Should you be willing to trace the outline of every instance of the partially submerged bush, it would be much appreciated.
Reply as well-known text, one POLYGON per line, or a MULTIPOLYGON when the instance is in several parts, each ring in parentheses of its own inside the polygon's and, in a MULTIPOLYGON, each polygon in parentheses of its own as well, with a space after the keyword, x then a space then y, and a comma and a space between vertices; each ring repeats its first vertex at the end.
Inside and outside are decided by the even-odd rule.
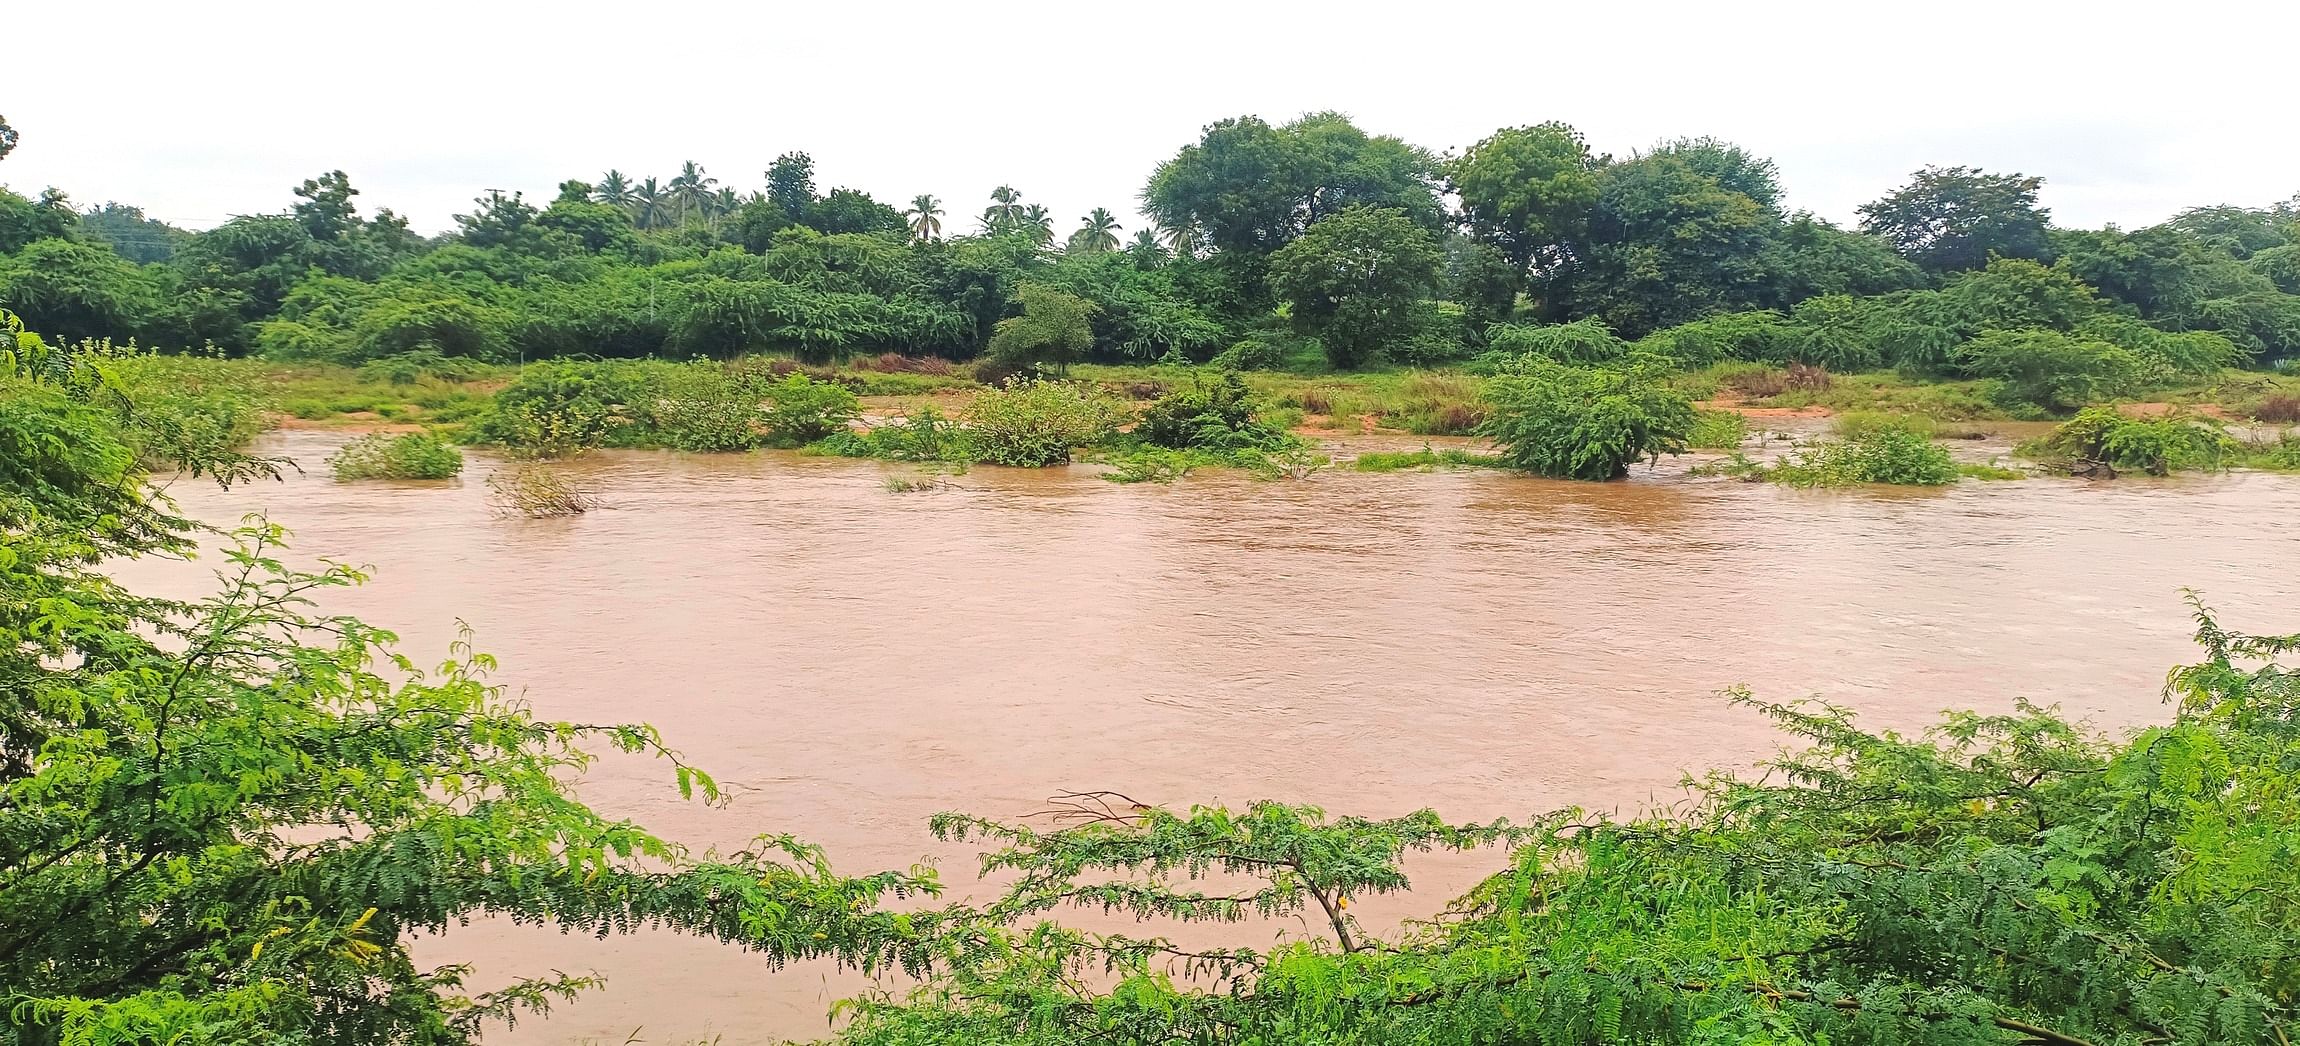
POLYGON ((2074 474, 2107 478, 2128 470, 2161 476, 2177 471, 2222 469, 2237 462, 2241 449, 2218 422, 2196 415, 2170 414, 2152 418, 2130 418, 2111 407, 2086 408, 2045 437, 2022 446, 2023 452, 2050 468, 2074 474))
POLYGON ((1264 406, 1235 371, 1231 371, 1209 380, 1201 373, 1188 384, 1170 391, 1147 408, 1133 434, 1145 442, 1173 449, 1197 448, 1223 450, 1246 448, 1271 449, 1294 441, 1286 430, 1264 423, 1259 415, 1264 406))
POLYGON ((933 405, 925 405, 901 418, 891 419, 866 431, 841 430, 812 445, 811 451, 847 457, 862 457, 921 462, 970 463, 979 459, 973 430, 945 416, 933 405))
POLYGON ((838 384, 817 381, 802 373, 792 373, 764 390, 767 403, 762 419, 770 439, 782 446, 800 446, 844 430, 859 413, 859 403, 853 392, 838 384))
POLYGON ((597 506, 597 501, 554 468, 535 462, 522 462, 490 474, 486 481, 490 503, 499 515, 545 518, 579 515, 597 506))
POLYGON ((1998 379, 2007 399, 2058 413, 2131 394, 2138 388, 2145 362, 2132 351, 2110 343, 2042 329, 1987 331, 1955 350, 1954 357, 1971 376, 1998 379))
POLYGON ((464 463, 461 451, 426 433, 409 433, 395 436, 378 433, 352 439, 329 460, 335 479, 340 482, 368 479, 432 480, 450 478, 460 473, 464 463))
POLYGON ((1800 452, 1770 469, 1767 478, 1797 486, 1843 486, 1869 484, 1936 486, 1955 482, 1961 473, 1948 452, 1923 435, 1906 428, 1885 427, 1847 438, 1823 442, 1800 452))
POLYGON ((1696 412, 1695 420, 1687 435, 1687 446, 1692 449, 1715 450, 1732 450, 1738 448, 1747 436, 1747 421, 1739 412, 1728 410, 1702 410, 1696 412))
POLYGON ((1624 367, 1575 368, 1532 357, 1488 381, 1485 392, 1490 414, 1479 430, 1499 445, 1501 456, 1514 467, 1554 478, 1606 480, 1622 477, 1630 464, 1684 451, 1696 417, 1689 398, 1665 385, 1655 362, 1633 357, 1624 367))
POLYGON ((1088 384, 1067 382, 1010 380, 1007 385, 979 394, 967 408, 966 418, 981 460, 995 464, 1023 467, 1042 467, 1069 462, 1072 449, 1108 440, 1127 416, 1123 404, 1088 384))
POLYGON ((1435 449, 1426 443, 1420 450, 1411 452, 1368 452, 1359 455, 1352 463, 1354 470, 1364 472, 1386 472, 1412 469, 1425 470, 1447 467, 1507 468, 1511 465, 1499 455, 1479 453, 1458 448, 1435 449))

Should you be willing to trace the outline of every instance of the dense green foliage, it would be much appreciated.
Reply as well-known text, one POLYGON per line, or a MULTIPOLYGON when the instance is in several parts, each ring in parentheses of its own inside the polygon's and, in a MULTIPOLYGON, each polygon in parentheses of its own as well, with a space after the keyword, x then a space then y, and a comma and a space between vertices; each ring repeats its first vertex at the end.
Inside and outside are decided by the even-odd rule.
POLYGON ((786 152, 747 194, 690 162, 667 180, 608 173, 564 184, 546 203, 490 191, 444 235, 423 239, 387 209, 364 215, 343 171, 297 185, 288 209, 188 233, 117 202, 79 211, 62 192, 0 193, 0 299, 50 335, 350 364, 411 354, 495 362, 572 357, 725 358, 770 351, 818 363, 882 353, 961 360, 988 353, 1012 365, 1209 360, 1236 367, 1438 365, 1494 350, 1590 364, 1619 354, 1621 338, 1691 369, 1729 360, 1999 381, 2008 408, 2053 414, 2242 364, 2300 358, 2300 204, 2199 208, 2139 231, 2055 229, 2038 201, 2041 178, 1932 166, 1864 208, 1858 232, 1789 210, 1773 163, 1727 141, 1684 137, 1620 158, 1592 153, 1575 129, 1557 122, 1501 129, 1451 157, 1361 129, 1337 113, 1313 113, 1279 125, 1249 116, 1215 122, 1151 173, 1142 198, 1154 227, 1129 231, 1104 207, 1058 237, 1055 216, 1001 185, 972 227, 959 229, 942 200, 919 196, 903 211, 850 189, 817 190, 811 156, 786 152))
POLYGON ((413 433, 391 436, 378 433, 356 438, 348 442, 331 457, 329 464, 337 481, 369 479, 447 479, 459 474, 463 466, 463 457, 456 448, 426 433, 413 433))
POLYGON ((1924 434, 1903 427, 1886 426, 1820 443, 1801 450, 1766 472, 1769 479, 1798 486, 1845 486, 1861 484, 1936 486, 1954 483, 1961 475, 1949 453, 1924 434))
POLYGON ((2300 649, 2300 638, 2229 633, 2199 610, 2204 660, 2169 676, 2173 721, 2113 742, 2025 702, 2004 714, 1953 713, 1921 737, 1861 729, 1849 711, 1816 703, 1768 704, 1734 693, 1800 743, 1753 775, 1715 773, 1689 780, 1689 800, 1625 821, 1570 810, 1513 824, 1449 825, 1428 812, 1375 822, 1274 803, 1176 814, 1105 793, 1060 798, 1069 817, 1048 829, 944 815, 938 832, 987 842, 983 865, 1015 885, 986 912, 1013 925, 971 937, 947 969, 913 992, 866 996, 841 1040, 850 1044, 1257 1043, 1862 1043, 2200 1046, 2288 1042, 2300 991, 2300 905, 2300 677, 2277 660, 2300 649), (1347 900, 1401 888, 1405 852, 1512 844, 1511 862, 1433 919, 1377 941, 1349 916, 1347 900), (1066 906, 1215 924, 1250 914, 1309 915, 1317 937, 1258 950, 1079 932, 1036 916, 1066 906))
POLYGON ((2217 423, 2202 417, 2171 415, 2148 418, 2130 417, 2108 407, 2089 408, 2023 449, 2049 465, 2081 475, 2112 477, 2120 471, 2135 471, 2158 476, 2186 470, 2216 470, 2236 464, 2240 448, 2217 423))
POLYGON ((834 876, 817 850, 775 835, 737 852, 700 857, 631 823, 594 814, 567 791, 593 744, 664 758, 681 792, 716 798, 712 779, 675 758, 648 727, 542 721, 486 678, 494 663, 460 641, 437 667, 419 670, 385 631, 313 609, 315 599, 362 578, 345 566, 298 573, 280 560, 280 529, 258 521, 228 537, 212 597, 182 602, 131 595, 90 566, 106 558, 188 552, 198 532, 147 493, 138 461, 167 462, 233 481, 259 478, 277 466, 192 440, 179 446, 172 421, 146 418, 114 358, 55 350, 10 330, 0 361, 0 991, 0 1043, 462 1043, 482 1025, 584 989, 592 978, 549 974, 476 995, 462 989, 468 967, 420 968, 408 956, 409 936, 487 915, 607 934, 652 924, 726 940, 779 962, 813 955, 921 970, 927 957, 910 918, 879 910, 878 901, 935 886, 911 875, 834 876))
POLYGON ((1635 358, 1619 366, 1577 368, 1529 355, 1492 379, 1484 390, 1490 413, 1479 430, 1494 441, 1502 458, 1515 467, 1553 478, 1609 480, 1624 476, 1631 464, 1685 451, 1697 417, 1688 398, 1666 385, 1649 361, 1635 358))

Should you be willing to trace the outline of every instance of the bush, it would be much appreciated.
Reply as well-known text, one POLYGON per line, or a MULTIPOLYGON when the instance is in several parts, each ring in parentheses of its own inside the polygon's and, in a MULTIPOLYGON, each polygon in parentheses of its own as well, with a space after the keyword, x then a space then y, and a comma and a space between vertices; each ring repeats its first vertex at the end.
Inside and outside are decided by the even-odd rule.
POLYGON ((1145 412, 1133 435, 1150 444, 1175 449, 1198 448, 1221 450, 1246 448, 1269 449, 1288 442, 1293 438, 1283 430, 1263 423, 1258 416, 1262 405, 1237 373, 1231 370, 1209 381, 1203 375, 1157 399, 1145 412))
POLYGON ((1557 479, 1608 480, 1622 477, 1631 463, 1683 452, 1696 419, 1688 398, 1664 384, 1653 361, 1634 359, 1624 367, 1580 369, 1534 358, 1489 381, 1484 392, 1490 412, 1480 431, 1499 446, 1502 457, 1514 467, 1557 479))
POLYGON ((1697 412, 1694 423, 1687 436, 1688 448, 1708 450, 1732 450, 1739 447, 1747 435, 1747 420, 1738 412, 1726 410, 1703 410, 1697 412))
POLYGON ((1123 404, 1091 386, 1079 383, 1044 381, 1013 381, 977 396, 965 413, 981 460, 996 464, 1021 467, 1044 467, 1069 462, 1071 449, 1108 440, 1127 416, 1123 404))
POLYGON ((811 451, 847 457, 883 458, 891 460, 963 464, 978 460, 975 438, 971 430, 944 415, 935 407, 927 404, 898 421, 891 420, 862 433, 849 430, 837 432, 812 445, 811 451))
POLYGON ((1100 311, 1096 305, 1075 295, 1041 284, 1025 283, 1016 288, 1016 299, 1021 305, 1021 314, 999 321, 987 348, 992 359, 1009 364, 1051 363, 1061 367, 1081 357, 1093 344, 1092 320, 1100 311))
POLYGON ((1360 455, 1351 463, 1354 470, 1364 472, 1386 472, 1410 469, 1425 470, 1447 467, 1472 467, 1501 468, 1510 467, 1508 462, 1498 455, 1482 454, 1456 448, 1437 450, 1426 444, 1420 450, 1411 452, 1368 452, 1360 455))
POLYGON ((1502 356, 1533 356, 1560 363, 1582 365, 1607 363, 1620 359, 1626 351, 1627 345, 1603 322, 1593 319, 1583 319, 1571 323, 1543 326, 1505 323, 1493 324, 1487 331, 1488 352, 1502 356))
POLYGON ((2300 395, 2285 393, 2273 393, 2263 398, 2251 409, 2250 414, 2253 419, 2267 424, 2291 424, 2300 423, 2300 395))
POLYGON ((359 437, 345 444, 329 461, 337 482, 371 479, 433 480, 455 477, 463 468, 463 456, 457 449, 428 434, 414 433, 392 436, 378 433, 359 437))
POLYGON ((1853 437, 1824 442, 1774 466, 1768 478, 1798 486, 1839 486, 1873 484, 1936 486, 1955 482, 1961 473, 1948 452, 1923 435, 1906 428, 1881 427, 1853 437))
POLYGON ((2000 380, 2006 398, 2052 411, 2067 411, 2133 393, 2143 372, 2143 361, 2135 352, 2112 344, 2042 329, 1987 331, 1955 350, 1954 358, 1969 375, 2000 380))
POLYGON ((2242 450, 2216 421, 2189 415, 2168 415, 2147 419, 2128 417, 2108 406, 2085 409, 2045 437, 2022 446, 2022 451, 2049 467, 2074 474, 2108 478, 2126 470, 2161 476, 2184 470, 2218 470, 2236 462, 2242 450))
POLYGON ((1791 389, 1786 372, 1759 364, 1727 364, 1717 369, 1717 384, 1749 400, 1766 399, 1783 394, 1791 389))
POLYGON ((375 359, 361 365, 357 372, 362 381, 387 383, 393 385, 413 385, 427 377, 450 381, 467 381, 479 375, 481 368, 468 359, 445 356, 432 349, 419 349, 375 359))
POLYGON ((597 506, 596 500, 552 468, 531 462, 523 462, 506 471, 500 470, 490 474, 486 481, 490 503, 499 515, 517 515, 532 518, 546 518, 579 515, 597 506))
POLYGON ((1938 427, 1934 419, 1920 415, 1865 411, 1853 411, 1838 416, 1832 424, 1836 435, 1848 439, 1859 439, 1887 430, 1905 431, 1930 439, 1936 437, 1938 427))
POLYGON ((1261 338, 1249 337, 1238 341, 1210 360, 1211 365, 1227 370, 1254 371, 1280 370, 1284 368, 1286 359, 1283 347, 1261 338))
POLYGON ((767 403, 762 419, 770 439, 781 446, 801 446, 846 429, 849 422, 859 415, 859 402, 853 392, 836 383, 815 380, 802 373, 792 373, 763 390, 767 403))

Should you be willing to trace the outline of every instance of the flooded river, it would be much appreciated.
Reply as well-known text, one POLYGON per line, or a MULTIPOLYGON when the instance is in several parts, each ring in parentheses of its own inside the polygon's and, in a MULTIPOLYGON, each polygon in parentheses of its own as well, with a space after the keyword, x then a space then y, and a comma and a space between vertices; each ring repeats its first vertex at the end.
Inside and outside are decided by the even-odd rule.
MULTIPOLYGON (((598 454, 569 465, 607 506, 569 520, 496 519, 485 503, 483 454, 456 484, 333 484, 320 465, 337 436, 286 432, 268 440, 313 474, 223 493, 184 481, 174 491, 188 513, 219 523, 260 508, 295 531, 294 555, 374 565, 376 581, 327 605, 400 631, 417 662, 437 661, 460 618, 504 664, 499 676, 549 718, 651 722, 735 794, 727 809, 680 803, 662 765, 607 761, 581 784, 586 800, 701 848, 783 830, 824 845, 846 872, 935 860, 956 888, 971 878, 973 847, 937 847, 923 825, 939 809, 1017 816, 1061 789, 1110 788, 1166 805, 1278 798, 1382 817, 1430 805, 1452 819, 1518 816, 1571 804, 1627 809, 1672 797, 1681 770, 1750 763, 1778 743, 1761 721, 1715 696, 1735 683, 1776 699, 1821 694, 1885 725, 1919 726, 1944 707, 2004 708, 2022 695, 2122 728, 2159 718, 2162 673, 2190 653, 2181 587, 2197 587, 2236 628, 2300 630, 2300 478, 2247 473, 2167 481, 1964 483, 1945 491, 1801 491, 1640 470, 1629 483, 1572 485, 1491 473, 1321 474, 1297 483, 1199 473, 1172 487, 1112 485, 1087 470, 974 470, 945 491, 889 494, 882 464, 779 455, 598 454)), ((478 988, 553 969, 604 973, 609 987, 491 1043, 743 1042, 824 1034, 827 1004, 863 982, 817 965, 776 972, 733 949, 660 935, 603 941, 483 923, 424 944, 419 961, 475 960, 478 988)), ((1499 857, 1414 864, 1419 894, 1369 907, 1368 924, 1434 910, 1499 857)), ((130 579, 180 592, 198 575, 179 565, 135 564, 130 579)), ((1237 944, 1267 944, 1267 927, 1233 931, 1237 944)))

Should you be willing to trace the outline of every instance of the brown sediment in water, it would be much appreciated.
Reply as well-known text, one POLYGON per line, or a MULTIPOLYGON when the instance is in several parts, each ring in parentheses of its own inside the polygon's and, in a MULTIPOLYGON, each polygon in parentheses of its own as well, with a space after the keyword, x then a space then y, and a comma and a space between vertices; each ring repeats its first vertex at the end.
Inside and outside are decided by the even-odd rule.
MULTIPOLYGON (((937 860, 954 896, 972 895, 973 846, 936 846, 923 824, 938 809, 1015 817, 1058 790, 1105 787, 1171 806, 1275 798, 1382 817, 1429 806, 1456 820, 1517 816, 1572 804, 1623 810, 1672 799, 1682 770, 1750 764, 1778 744, 1763 721, 1715 696, 1738 682, 1771 699, 1823 695, 1888 726, 1919 727, 1947 707, 2005 710, 2022 695, 2119 729, 2160 719, 2162 671, 2191 654, 2180 587, 2198 587, 2234 625, 2289 630, 2300 550, 2300 477, 2248 473, 2117 484, 2035 481, 1920 490, 1810 491, 1685 479, 1681 460, 1603 485, 1552 482, 1485 470, 1393 475, 1330 471, 1284 483, 1209 471, 1168 487, 1111 485, 1085 469, 972 469, 962 489, 927 499, 886 494, 881 463, 765 454, 597 453, 559 465, 613 509, 560 520, 500 519, 487 508, 483 479, 496 463, 476 450, 461 481, 429 487, 332 483, 322 471, 224 493, 182 482, 171 490, 188 513, 223 523, 260 508, 295 531, 294 557, 373 564, 377 580, 326 605, 400 631, 417 662, 442 654, 461 618, 504 666, 496 677, 549 718, 650 721, 734 795, 724 810, 679 802, 666 766, 606 758, 579 783, 584 799, 702 848, 785 830, 822 845, 850 873, 937 860)), ((488 1037, 489 1043, 668 1042, 822 1036, 829 1003, 866 982, 816 963, 779 971, 736 949, 653 932, 604 940, 483 921, 421 944, 419 962, 474 961, 476 989, 556 969, 607 974, 607 989, 488 1037)), ((1429 914, 1503 860, 1491 853, 1408 864, 1420 890, 1353 909, 1377 935, 1401 917, 1429 914)), ((1260 946, 1316 927, 1266 923, 1189 929, 1184 942, 1260 946)), ((136 563, 123 570, 130 583, 186 595, 207 575, 179 564, 136 563)), ((340 434, 285 431, 260 448, 316 464, 341 442, 340 434)))

